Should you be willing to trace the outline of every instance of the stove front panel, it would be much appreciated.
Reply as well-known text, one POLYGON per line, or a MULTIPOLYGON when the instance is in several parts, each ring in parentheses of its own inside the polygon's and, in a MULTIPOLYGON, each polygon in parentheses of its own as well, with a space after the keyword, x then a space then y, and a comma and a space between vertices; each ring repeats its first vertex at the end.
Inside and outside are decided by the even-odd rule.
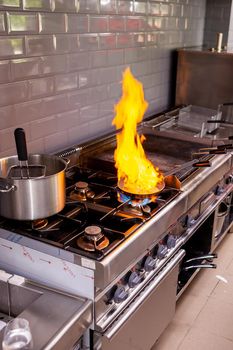
MULTIPOLYGON (((10 241, 6 239, 0 238, 0 266, 8 272, 21 275, 26 278, 35 282, 69 293, 85 297, 94 300, 94 270, 79 266, 63 259, 60 259, 55 257, 30 248, 21 244, 10 241)), ((1 229, 1 233, 9 236, 9 232, 5 231, 1 229)))

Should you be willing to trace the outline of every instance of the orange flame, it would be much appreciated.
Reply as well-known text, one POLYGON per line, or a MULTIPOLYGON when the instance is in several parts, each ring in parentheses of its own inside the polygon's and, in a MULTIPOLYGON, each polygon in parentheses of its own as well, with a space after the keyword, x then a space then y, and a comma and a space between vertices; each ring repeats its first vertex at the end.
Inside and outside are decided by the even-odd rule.
POLYGON ((143 135, 140 137, 137 132, 137 123, 141 122, 148 105, 144 98, 143 85, 134 78, 129 68, 127 68, 123 74, 123 82, 122 86, 123 92, 121 99, 115 107, 116 114, 112 124, 118 129, 122 128, 121 132, 117 134, 117 147, 114 153, 115 165, 117 169, 118 183, 127 192, 138 194, 150 194, 155 192, 163 183, 163 176, 160 172, 146 157, 142 144, 145 139, 143 135))

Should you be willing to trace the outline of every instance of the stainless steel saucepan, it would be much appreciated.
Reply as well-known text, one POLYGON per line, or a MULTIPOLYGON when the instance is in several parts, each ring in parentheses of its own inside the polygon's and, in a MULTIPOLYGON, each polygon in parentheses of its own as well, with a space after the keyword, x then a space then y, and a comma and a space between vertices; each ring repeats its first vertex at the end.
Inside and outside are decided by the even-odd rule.
MULTIPOLYGON (((68 163, 63 159, 59 157, 51 155, 36 154, 30 155, 27 160, 29 168, 28 176, 16 177, 18 176, 8 177, 12 172, 17 173, 15 171, 20 165, 19 161, 24 160, 19 156, 12 156, 0 159, 0 216, 17 220, 33 220, 41 218, 48 217, 57 213, 63 209, 65 205, 65 171, 68 163), (35 169, 40 169, 42 166, 45 172, 40 176, 35 176, 35 169), (30 176, 33 171, 33 175, 31 178, 30 176)), ((26 144, 19 146, 24 149, 24 156, 25 154, 26 144)), ((20 151, 17 146, 18 154, 20 151)), ((27 158, 27 151, 25 158, 27 158)))

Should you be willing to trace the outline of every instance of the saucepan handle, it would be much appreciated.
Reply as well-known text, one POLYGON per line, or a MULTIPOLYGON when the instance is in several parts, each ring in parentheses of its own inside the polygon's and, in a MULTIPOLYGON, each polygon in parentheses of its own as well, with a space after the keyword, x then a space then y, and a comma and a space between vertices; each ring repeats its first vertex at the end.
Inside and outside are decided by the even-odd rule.
POLYGON ((25 132, 23 128, 16 128, 14 132, 15 139, 17 151, 19 161, 26 161, 28 160, 28 156, 27 149, 25 132))
POLYGON ((70 159, 65 157, 59 156, 59 158, 60 158, 66 162, 66 166, 67 165, 70 163, 70 159))
POLYGON ((11 192, 16 190, 16 186, 14 185, 6 179, 4 178, 0 178, 0 192, 2 193, 6 193, 11 192))

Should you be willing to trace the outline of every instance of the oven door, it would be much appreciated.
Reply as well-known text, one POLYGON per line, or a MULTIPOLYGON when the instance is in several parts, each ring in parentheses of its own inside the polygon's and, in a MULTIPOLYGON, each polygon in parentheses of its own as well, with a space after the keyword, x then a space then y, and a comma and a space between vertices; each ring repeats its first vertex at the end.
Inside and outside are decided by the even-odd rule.
POLYGON ((128 350, 138 349, 145 350, 150 349, 163 331, 167 326, 174 316, 175 310, 177 286, 180 263, 185 254, 185 250, 180 250, 168 263, 163 270, 152 279, 144 288, 141 292, 124 311, 112 325, 103 333, 94 332, 94 344, 93 348, 96 350, 105 349, 117 350, 121 349, 128 350))

